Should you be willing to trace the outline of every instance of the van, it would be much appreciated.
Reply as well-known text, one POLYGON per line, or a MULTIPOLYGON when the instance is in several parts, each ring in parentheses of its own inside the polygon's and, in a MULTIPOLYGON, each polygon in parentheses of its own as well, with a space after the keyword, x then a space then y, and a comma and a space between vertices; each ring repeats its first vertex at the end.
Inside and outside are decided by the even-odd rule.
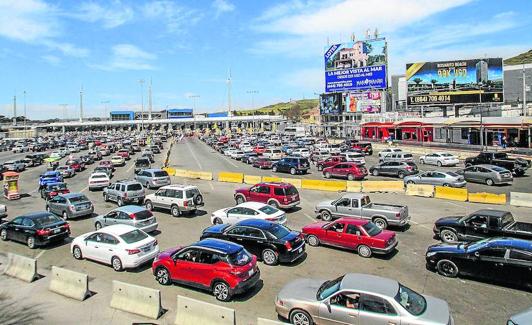
POLYGON ((411 153, 403 152, 391 152, 387 154, 380 158, 379 162, 414 162, 414 158, 412 154, 411 153))
POLYGON ((278 160, 282 158, 282 151, 279 149, 266 149, 263 154, 264 159, 265 158, 268 158, 272 160, 278 160))

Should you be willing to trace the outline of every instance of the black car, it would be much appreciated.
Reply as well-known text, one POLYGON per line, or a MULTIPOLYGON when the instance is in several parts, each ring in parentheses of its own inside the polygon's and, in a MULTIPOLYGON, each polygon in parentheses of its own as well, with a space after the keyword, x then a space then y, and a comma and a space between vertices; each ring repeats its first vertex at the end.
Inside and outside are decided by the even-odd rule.
POLYGON ((255 160, 258 158, 258 154, 254 152, 246 152, 242 158, 241 157, 241 161, 247 164, 252 164, 254 160, 255 160))
POLYGON ((280 262, 283 263, 290 263, 298 259, 304 255, 305 251, 305 243, 301 233, 289 229, 279 224, 264 220, 258 219, 246 219, 234 225, 222 224, 215 225, 205 229, 202 234, 201 240, 208 238, 216 238, 226 240, 237 243, 243 246, 250 252, 255 255, 267 265, 275 265, 280 262))
POLYGON ((28 247, 32 249, 38 246, 43 246, 53 242, 62 241, 69 237, 70 233, 70 227, 68 223, 54 214, 47 212, 36 212, 17 217, 12 220, 0 225, 0 237, 3 241, 10 240, 21 242, 26 244, 28 247))
POLYGON ((150 158, 142 157, 140 158, 138 158, 135 162, 134 173, 137 174, 142 170, 151 168, 151 163, 149 159, 150 158))
POLYGON ((532 241, 510 238, 498 237, 465 244, 443 244, 433 245, 429 247, 426 253, 426 261, 428 269, 435 270, 442 275, 448 277, 456 277, 460 275, 523 287, 532 290, 532 241))
POLYGON ((65 194, 70 192, 67 187, 67 184, 63 182, 57 182, 55 183, 49 183, 44 186, 40 189, 40 194, 42 199, 48 200, 60 194, 65 194))
POLYGON ((155 162, 154 155, 150 153, 146 152, 144 153, 143 153, 141 157, 149 159, 150 163, 154 163, 155 162))
POLYGON ((151 145, 149 148, 154 154, 158 154, 160 153, 160 149, 159 146, 155 145, 151 145))
POLYGON ((297 157, 286 157, 281 159, 272 165, 272 171, 277 172, 288 172, 293 175, 298 174, 296 173, 306 174, 310 168, 310 163, 307 158, 297 157))
POLYGON ((80 159, 84 164, 85 162, 85 165, 89 165, 94 163, 94 158, 89 155, 83 155, 85 156, 81 156, 80 159))

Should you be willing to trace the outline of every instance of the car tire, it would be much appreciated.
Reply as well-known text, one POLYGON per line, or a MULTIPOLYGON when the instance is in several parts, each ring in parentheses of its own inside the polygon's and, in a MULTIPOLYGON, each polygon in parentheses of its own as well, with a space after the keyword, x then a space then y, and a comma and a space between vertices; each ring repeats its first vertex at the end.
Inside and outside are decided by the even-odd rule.
POLYGON ((235 199, 236 204, 238 205, 245 202, 246 201, 245 197, 241 195, 237 195, 235 199))
POLYGON ((122 198, 118 198, 117 200, 117 204, 119 207, 123 206, 123 202, 122 198))
POLYGON ((169 272, 165 267, 158 267, 155 272, 155 276, 158 283, 162 285, 169 285, 171 282, 171 280, 169 272))
POLYGON ((273 172, 277 172, 277 166, 273 166, 272 169, 273 172))
POLYGON ((357 249, 358 255, 362 257, 367 258, 371 257, 372 253, 371 249, 368 246, 364 245, 359 245, 357 249))
POLYGON ((154 210, 153 209, 153 205, 151 201, 150 200, 146 200, 144 204, 145 204, 145 208, 150 211, 154 210))
POLYGON ((495 185, 494 184, 494 182, 491 178, 487 178, 485 181, 486 185, 491 186, 495 185))
POLYGON ((437 161, 437 165, 438 167, 442 167, 442 162, 441 161, 437 161))
POLYGON ((79 246, 75 245, 73 248, 72 254, 74 258, 78 260, 82 260, 83 259, 82 252, 79 246))
POLYGON ((445 187, 449 187, 451 186, 447 183, 445 183, 441 186, 445 187))
POLYGON ((327 210, 322 210, 320 213, 320 214, 322 221, 328 221, 326 222, 332 221, 332 214, 327 210))
POLYGON ((119 272, 123 270, 123 265, 119 257, 114 256, 111 260, 111 264, 113 269, 117 272, 119 272))
POLYGON ((108 196, 105 192, 103 195, 104 202, 108 202, 109 200, 108 196))
POLYGON ((200 194, 198 194, 193 200, 194 204, 197 205, 201 205, 203 202, 203 196, 200 194))
POLYGON ((457 276, 459 272, 457 265, 453 262, 449 260, 444 259, 437 262, 436 269, 437 269, 438 273, 446 277, 449 277, 453 278, 457 276))
POLYGON ((374 176, 379 176, 379 170, 375 169, 373 169, 372 174, 374 176))
POLYGON ((268 200, 268 205, 269 205, 277 209, 280 209, 279 203, 278 202, 274 200, 270 200, 269 202, 268 200))
POLYGON ((292 175, 296 175, 297 172, 295 168, 292 167, 290 170, 290 174, 292 175))
POLYGON ((302 310, 295 310, 290 313, 289 320, 291 324, 298 325, 313 325, 314 323, 311 316, 306 312, 302 310))
POLYGON ((414 184, 416 183, 412 180, 409 180, 405 183, 408 184, 414 184))
POLYGON ((402 179, 403 179, 405 175, 404 174, 403 172, 399 172, 398 175, 399 178, 402 179))
POLYGON ((3 241, 7 241, 8 239, 7 235, 7 231, 6 229, 2 229, 0 232, 0 239, 3 241))
POLYGON ((349 174, 348 173, 347 178, 349 181, 353 181, 355 178, 353 174, 349 174))
POLYGON ((26 239, 26 243, 28 247, 28 248, 33 249, 35 249, 36 248, 35 243, 35 237, 31 236, 30 236, 26 239))
POLYGON ((100 230, 102 228, 102 224, 100 222, 96 222, 95 225, 95 230, 100 230))
POLYGON ((458 235, 453 230, 447 229, 441 229, 439 235, 440 237, 443 242, 448 243, 454 243, 458 242, 458 235))
POLYGON ((173 206, 172 204, 170 211, 172 216, 175 217, 179 217, 181 214, 181 212, 178 206, 174 204, 173 206))
POLYGON ((420 159, 420 164, 424 165, 425 163, 424 159, 420 159))
POLYGON ((307 243, 311 246, 316 247, 320 245, 320 241, 317 237, 313 235, 309 235, 308 237, 307 235, 307 243))
POLYGON ((213 294, 217 300, 225 302, 229 301, 231 298, 231 290, 228 284, 222 281, 218 281, 213 284, 213 291, 212 289, 213 294))
POLYGON ((331 176, 332 175, 328 172, 327 171, 324 175, 325 178, 329 179, 331 176))
POLYGON ((323 166, 322 165, 318 165, 317 167, 318 171, 319 171, 323 170, 323 166))
POLYGON ((223 224, 223 221, 219 218, 217 217, 213 219, 213 224, 215 225, 219 224, 223 224))
POLYGON ((271 249, 264 249, 261 254, 261 257, 263 261, 266 265, 272 266, 277 264, 279 259, 278 257, 278 253, 271 249))
POLYGON ((388 223, 387 222, 384 218, 380 217, 377 217, 372 220, 378 227, 382 229, 386 229, 388 227, 388 223))

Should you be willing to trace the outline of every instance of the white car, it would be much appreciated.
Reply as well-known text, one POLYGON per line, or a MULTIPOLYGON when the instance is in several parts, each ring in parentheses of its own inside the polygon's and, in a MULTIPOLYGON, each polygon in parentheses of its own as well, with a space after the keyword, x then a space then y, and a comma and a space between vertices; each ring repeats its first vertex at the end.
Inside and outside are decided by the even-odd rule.
POLYGON ((173 217, 178 217, 187 212, 195 213, 198 207, 204 206, 203 196, 198 187, 191 185, 181 185, 175 184, 173 185, 164 186, 158 189, 155 193, 147 195, 144 200, 144 202, 146 209, 151 211, 155 208, 169 210, 173 217))
POLYGON ((245 153, 254 151, 253 150, 253 147, 250 145, 244 145, 239 148, 245 153))
POLYGON ((437 152, 435 153, 431 153, 420 157, 420 164, 428 164, 440 166, 455 166, 459 164, 459 158, 449 153, 441 152, 437 152))
POLYGON ((281 224, 285 224, 287 220, 285 212, 269 205, 257 202, 245 202, 233 207, 218 210, 213 212, 211 218, 211 222, 214 224, 234 224, 243 220, 250 219, 261 219, 281 224))
POLYGON ((346 152, 341 155, 345 156, 347 162, 354 162, 358 164, 365 164, 365 155, 359 152, 346 152))
POLYGON ((402 149, 396 148, 388 148, 379 152, 378 155, 379 159, 383 158, 387 155, 391 153, 398 153, 403 151, 402 149))
POLYGON ((241 150, 234 150, 230 155, 230 157, 234 159, 239 160, 245 155, 243 151, 241 150))
POLYGON ((226 156, 231 156, 233 153, 234 152, 237 150, 233 148, 229 148, 227 149, 222 153, 226 156))
POLYGON ((77 260, 87 259, 111 265, 115 271, 121 271, 124 269, 131 269, 152 261, 159 252, 159 246, 157 240, 141 230, 129 225, 112 225, 100 229, 97 231, 87 233, 77 237, 71 242, 71 253, 77 260))
POLYGON ((124 166, 126 163, 125 158, 124 158, 121 156, 113 156, 111 157, 111 161, 114 167, 115 166, 124 166))
POLYGON ((265 158, 268 158, 272 160, 279 160, 282 158, 283 154, 281 150, 279 149, 266 149, 263 154, 264 159, 265 158))
POLYGON ((297 156, 305 158, 309 158, 311 153, 309 149, 305 148, 297 148, 293 150, 292 149, 291 155, 297 156))
POLYGON ((107 173, 101 172, 96 172, 91 174, 88 180, 88 183, 89 191, 91 191, 95 189, 102 189, 109 186, 110 184, 110 179, 107 173))
POLYGON ((54 158, 59 159, 63 158, 62 154, 60 152, 56 151, 55 151, 51 153, 50 154, 50 158, 54 158))

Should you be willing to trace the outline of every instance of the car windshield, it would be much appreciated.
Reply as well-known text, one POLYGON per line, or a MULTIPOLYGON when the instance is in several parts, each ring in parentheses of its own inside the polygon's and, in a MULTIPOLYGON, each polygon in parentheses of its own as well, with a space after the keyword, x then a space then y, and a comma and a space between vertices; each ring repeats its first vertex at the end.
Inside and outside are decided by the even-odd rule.
POLYGON ((504 172, 508 172, 508 170, 507 169, 496 166, 492 166, 491 168, 492 170, 500 173, 504 172))
POLYGON ((192 198, 196 195, 200 194, 199 190, 195 188, 193 189, 186 190, 186 198, 192 198))
POLYGON ((74 196, 69 198, 69 200, 71 203, 75 203, 80 202, 89 201, 87 197, 84 195, 80 195, 78 196, 74 196))
POLYGON ((52 214, 47 214, 49 215, 43 215, 32 219, 38 228, 44 228, 50 225, 58 222, 62 220, 58 217, 52 214))
POLYGON ((413 157, 412 154, 404 154, 404 158, 412 158, 413 157))
POLYGON ((49 186, 49 189, 52 190, 62 190, 67 188, 66 184, 62 183, 60 184, 54 184, 49 186))
POLYGON ((289 233, 290 235, 290 230, 284 226, 277 224, 273 224, 271 228, 269 230, 270 234, 279 239, 286 237, 289 233))
POLYGON ((317 292, 317 300, 322 300, 330 296, 336 292, 340 289, 340 285, 343 278, 343 276, 331 281, 325 281, 320 287, 317 292))
POLYGON ((454 156, 448 153, 442 153, 444 154, 439 154, 443 157, 452 157, 454 156))
POLYGON ((95 174, 91 175, 91 178, 107 178, 107 175, 103 174, 95 174))
POLYGON ((134 183, 136 184, 130 184, 127 186, 127 190, 130 191, 137 191, 142 190, 142 185, 138 183, 134 183))
POLYGON ((168 173, 165 171, 154 171, 153 173, 154 177, 164 177, 168 176, 168 173))
POLYGON ((369 222, 364 225, 363 226, 364 230, 366 231, 368 235, 372 237, 377 235, 381 233, 382 231, 381 229, 372 222, 369 222))
POLYGON ((447 175, 454 177, 459 177, 460 175, 456 173, 452 172, 446 172, 447 175))
POLYGON ((279 210, 269 205, 266 205, 258 209, 260 211, 268 215, 270 215, 278 212, 279 210))
POLYGON ((298 194, 298 192, 296 188, 292 186, 285 188, 285 195, 289 196, 298 194))
POLYGON ((414 291, 400 284, 399 285, 399 289, 397 294, 394 299, 402 306, 411 314, 415 316, 421 315, 426 309, 427 305, 425 298, 421 295, 414 291))
POLYGON ((251 257, 249 253, 244 249, 241 249, 241 250, 235 253, 228 255, 228 260, 231 265, 240 266, 241 266, 245 265, 251 261, 251 257))
POLYGON ((144 232, 142 230, 136 229, 119 236, 121 239, 128 244, 130 244, 141 241, 148 237, 148 235, 144 232))

